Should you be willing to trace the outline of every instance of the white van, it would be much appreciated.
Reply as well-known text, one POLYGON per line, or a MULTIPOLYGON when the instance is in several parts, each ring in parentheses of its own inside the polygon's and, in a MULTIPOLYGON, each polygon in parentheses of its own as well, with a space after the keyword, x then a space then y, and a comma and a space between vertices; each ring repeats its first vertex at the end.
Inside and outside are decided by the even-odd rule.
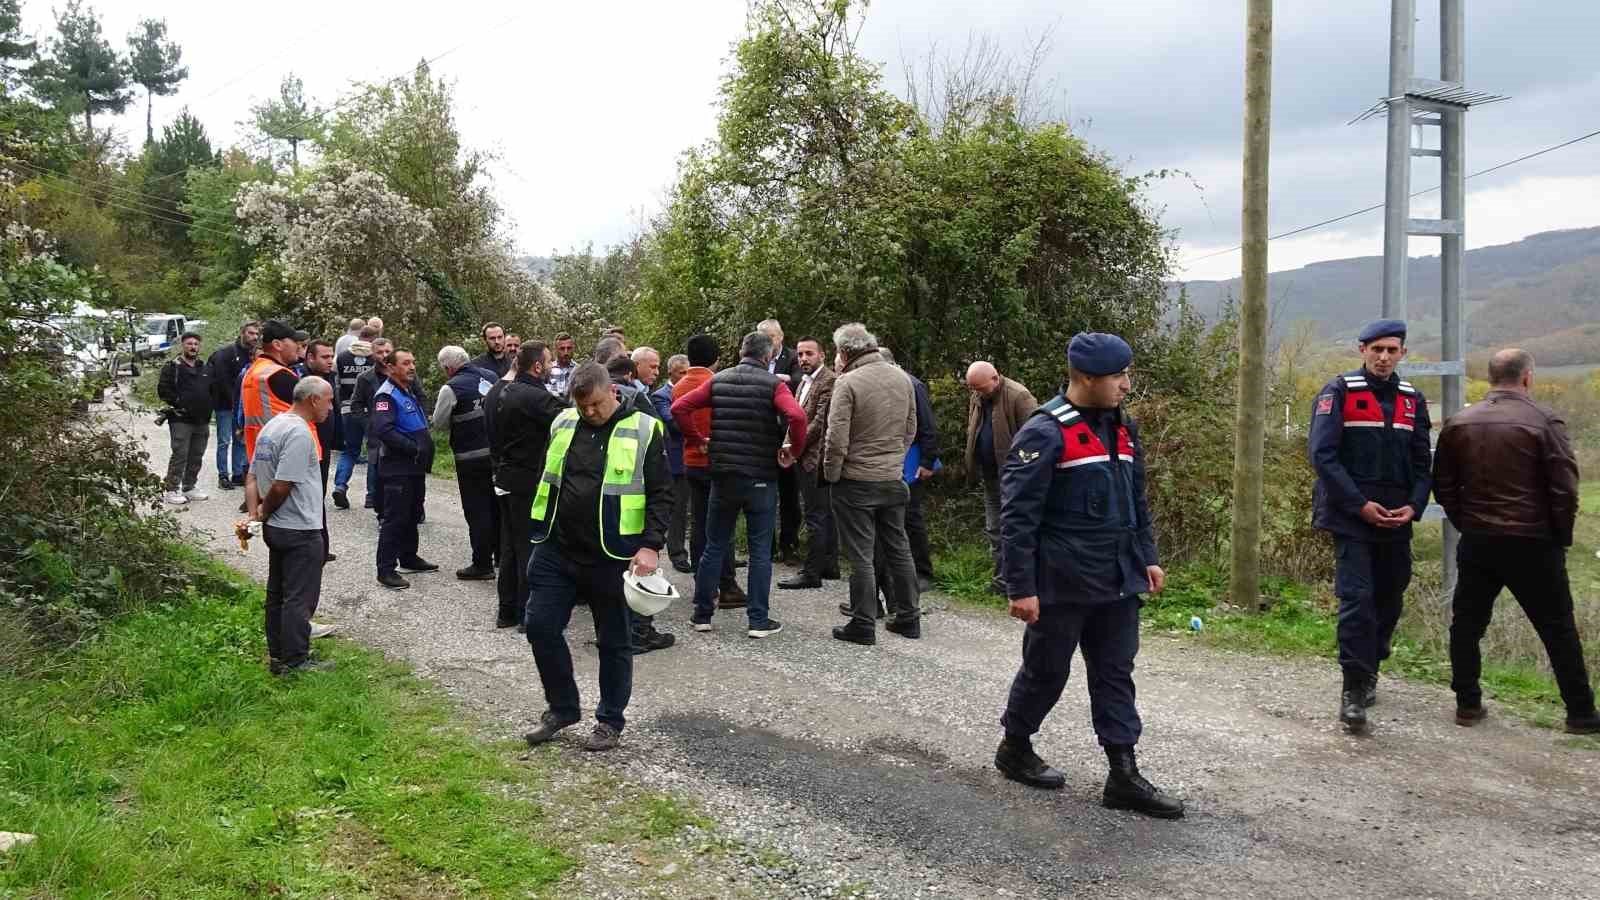
POLYGON ((164 356, 171 352, 178 346, 182 334, 188 329, 185 316, 176 314, 149 314, 142 319, 142 339, 136 345, 139 358, 144 359, 164 356))

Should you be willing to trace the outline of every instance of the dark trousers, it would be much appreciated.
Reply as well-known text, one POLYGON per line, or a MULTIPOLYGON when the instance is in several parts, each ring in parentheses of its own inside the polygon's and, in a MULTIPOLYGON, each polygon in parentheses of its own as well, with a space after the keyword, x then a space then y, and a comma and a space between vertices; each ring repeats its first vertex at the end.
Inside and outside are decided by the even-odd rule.
POLYGON ((800 504, 799 479, 796 465, 781 469, 777 480, 778 494, 777 506, 778 520, 777 538, 779 550, 783 552, 791 552, 797 549, 799 540, 799 532, 802 515, 800 504))
POLYGON ((1481 702, 1481 656, 1479 644, 1490 623, 1495 600, 1503 588, 1509 588, 1543 643, 1569 716, 1586 716, 1595 710, 1595 700, 1587 672, 1567 574, 1565 548, 1549 541, 1521 538, 1462 535, 1458 559, 1458 580, 1453 599, 1453 615, 1450 630, 1452 685, 1460 706, 1478 706, 1481 702))
POLYGON ((305 661, 310 651, 310 622, 319 600, 325 549, 322 536, 318 531, 287 529, 264 525, 262 537, 270 555, 265 605, 265 628, 269 657, 279 665, 294 665, 305 661))
POLYGON ((1045 717, 1057 703, 1069 677, 1072 655, 1080 647, 1085 661, 1093 727, 1101 745, 1122 747, 1136 744, 1143 730, 1135 704, 1134 661, 1139 645, 1139 598, 1133 596, 1107 604, 1095 605, 1050 604, 1041 606, 1038 620, 1024 630, 1021 666, 1013 681, 1001 723, 1008 738, 1028 738, 1037 733, 1045 717))
POLYGON ((473 461, 457 465, 456 479, 464 517, 468 527, 472 566, 482 569, 493 567, 499 544, 499 509, 494 492, 492 466, 486 461, 473 461))
POLYGON ((383 505, 377 549, 377 570, 380 574, 394 572, 399 563, 416 560, 418 553, 418 526, 425 500, 426 479, 421 475, 390 475, 383 479, 383 505))
POLYGON ((383 493, 381 487, 381 463, 382 451, 380 447, 374 445, 369 438, 368 447, 368 459, 366 489, 366 500, 371 504, 381 521, 383 505, 383 493))
POLYGON ((772 533, 777 501, 777 487, 773 480, 757 480, 746 476, 724 475, 712 478, 707 517, 707 542, 696 571, 694 605, 694 616, 697 621, 709 621, 714 612, 725 559, 731 559, 738 516, 742 513, 745 517, 749 554, 747 595, 748 599, 748 619, 751 629, 768 625, 772 562, 772 533))
POLYGON ((531 508, 534 494, 507 493, 496 497, 499 505, 500 540, 499 553, 500 566, 497 579, 498 610, 497 621, 504 623, 522 622, 528 594, 528 564, 531 553, 531 508))
POLYGON ((186 492, 194 489, 202 466, 209 441, 211 426, 209 421, 197 423, 181 422, 175 419, 168 419, 168 424, 171 452, 164 487, 169 492, 182 490, 186 492))
MULTIPOLYGON (((707 469, 691 469, 685 473, 690 492, 691 526, 689 536, 691 564, 697 574, 707 541, 707 528, 711 487, 711 478, 707 469)), ((730 552, 723 559, 719 585, 723 590, 736 589, 734 554, 730 552)))
POLYGON ((1409 541, 1369 542, 1336 537, 1335 593, 1339 600, 1337 627, 1339 661, 1347 679, 1376 677, 1381 662, 1389 658, 1393 633, 1402 614, 1404 593, 1411 579, 1411 550, 1409 541))
POLYGON ((691 489, 686 475, 674 475, 673 479, 674 493, 674 502, 669 525, 665 550, 669 559, 675 562, 688 560, 687 543, 689 514, 691 503, 691 489))
POLYGON ((905 528, 916 572, 919 578, 931 581, 934 575, 928 532, 923 507, 923 503, 927 490, 927 482, 919 480, 909 485, 909 500, 906 511, 906 521, 905 528))
POLYGON ((920 590, 905 530, 905 512, 910 494, 904 481, 870 482, 842 480, 831 486, 831 502, 839 543, 852 568, 850 591, 853 625, 858 628, 875 629, 878 590, 875 557, 878 541, 882 541, 885 560, 892 589, 886 597, 889 618, 898 623, 913 623, 919 618, 920 590))
POLYGON ((325 447, 320 462, 320 469, 323 499, 323 523, 321 531, 325 557, 331 550, 331 542, 327 525, 327 510, 326 501, 330 471, 330 449, 325 447))
POLYGON ((820 579, 824 574, 838 574, 838 545, 831 503, 831 491, 829 486, 821 481, 819 471, 801 472, 799 476, 803 499, 806 527, 809 541, 806 558, 801 573, 820 579))
POLYGON ((626 561, 608 561, 599 565, 579 566, 565 560, 553 538, 536 547, 530 560, 527 579, 529 590, 525 619, 526 633, 538 668, 548 708, 563 719, 575 720, 581 717, 580 694, 574 677, 571 653, 564 634, 575 605, 587 603, 593 617, 599 655, 600 700, 595 718, 620 730, 625 726, 624 712, 631 696, 632 676, 631 613, 624 598, 621 580, 626 561))

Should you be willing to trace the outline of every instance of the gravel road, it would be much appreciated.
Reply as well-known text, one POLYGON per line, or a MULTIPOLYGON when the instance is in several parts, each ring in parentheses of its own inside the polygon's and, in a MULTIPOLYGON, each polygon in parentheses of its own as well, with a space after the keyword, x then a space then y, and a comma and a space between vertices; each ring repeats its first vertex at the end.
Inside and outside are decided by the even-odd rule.
MULTIPOLYGON (((695 799, 726 835, 742 843, 746 884, 727 884, 729 896, 1048 897, 1078 894, 1112 897, 1600 897, 1600 743, 1533 728, 1496 715, 1472 731, 1452 724, 1452 697, 1442 688, 1385 680, 1370 737, 1345 736, 1334 719, 1338 677, 1331 663, 1225 653, 1199 646, 1186 637, 1146 632, 1137 676, 1146 727, 1139 762, 1150 779, 1188 802, 1188 818, 1164 823, 1098 807, 1105 762, 1093 738, 1082 677, 1075 676, 1035 745, 1068 775, 1066 791, 1039 793, 1003 780, 992 767, 999 713, 1020 652, 1021 626, 996 612, 949 607, 935 594, 920 642, 882 633, 870 649, 831 640, 845 587, 832 581, 821 591, 774 591, 774 612, 786 631, 763 642, 745 638, 742 614, 718 613, 711 634, 692 633, 685 604, 674 605, 657 623, 678 636, 677 647, 638 658, 624 746, 603 760, 627 781, 695 799)), ((369 510, 329 511, 337 560, 326 569, 320 619, 341 623, 346 634, 410 665, 507 736, 520 735, 544 707, 531 652, 520 634, 495 630, 492 582, 458 583, 450 573, 469 559, 454 483, 432 479, 421 553, 445 570, 413 578, 413 589, 392 593, 374 583, 375 520, 369 510)), ((229 532, 240 493, 217 493, 210 451, 201 481, 216 495, 179 513, 229 563, 264 579, 267 557, 261 547, 242 557, 229 532)), ((569 634, 587 703, 596 697, 592 626, 579 611, 569 634)), ((146 441, 155 469, 164 470, 168 441, 146 416, 114 418, 146 441)), ((579 757, 574 728, 559 752, 579 757)), ((361 497, 361 466, 350 494, 361 497)), ((687 595, 691 579, 672 576, 687 595)))

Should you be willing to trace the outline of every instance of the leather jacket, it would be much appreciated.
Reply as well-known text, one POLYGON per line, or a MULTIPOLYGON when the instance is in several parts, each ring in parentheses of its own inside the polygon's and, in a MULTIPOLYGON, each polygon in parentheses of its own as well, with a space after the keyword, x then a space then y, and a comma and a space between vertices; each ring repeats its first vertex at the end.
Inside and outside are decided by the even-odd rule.
POLYGON ((1515 390, 1493 390, 1482 400, 1448 419, 1441 433, 1434 461, 1434 493, 1452 523, 1465 534, 1549 540, 1570 547, 1578 505, 1579 473, 1562 418, 1515 390))

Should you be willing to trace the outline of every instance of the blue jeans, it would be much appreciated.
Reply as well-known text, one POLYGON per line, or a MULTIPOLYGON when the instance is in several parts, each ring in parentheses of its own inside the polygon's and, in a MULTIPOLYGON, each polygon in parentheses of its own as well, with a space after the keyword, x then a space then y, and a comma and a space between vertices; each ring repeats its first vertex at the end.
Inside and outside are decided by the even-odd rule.
POLYGON ((772 544, 777 498, 777 479, 761 480, 739 475, 712 476, 707 515, 706 545, 697 568, 693 619, 698 622, 709 622, 714 610, 724 559, 730 551, 738 516, 742 511, 746 522, 749 555, 748 578, 748 620, 751 628, 765 627, 769 621, 769 603, 772 563, 772 544))
POLYGON ((359 458, 368 423, 366 416, 345 416, 342 423, 343 430, 341 451, 333 479, 335 490, 346 491, 354 468, 359 458))
POLYGON ((599 701, 595 718, 621 731, 625 725, 624 712, 631 696, 633 665, 631 613, 622 591, 622 576, 626 561, 582 567, 565 560, 554 538, 536 546, 528 566, 528 595, 524 623, 549 710, 567 722, 581 719, 580 695, 574 676, 571 653, 564 634, 575 605, 584 601, 592 613, 599 654, 599 701))
POLYGON ((216 466, 219 477, 226 476, 233 478, 240 478, 244 475, 246 467, 245 448, 242 437, 242 432, 236 431, 233 409, 214 410, 217 439, 216 454, 216 466))

